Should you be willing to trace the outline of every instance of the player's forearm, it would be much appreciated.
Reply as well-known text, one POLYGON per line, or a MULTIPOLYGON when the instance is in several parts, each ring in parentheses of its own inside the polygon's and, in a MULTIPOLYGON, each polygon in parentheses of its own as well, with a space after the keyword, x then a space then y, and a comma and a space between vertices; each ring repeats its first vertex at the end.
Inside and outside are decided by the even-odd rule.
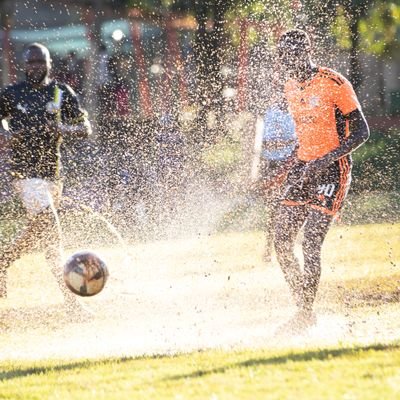
POLYGON ((363 114, 358 109, 348 115, 349 121, 350 136, 344 140, 338 148, 323 156, 320 160, 326 162, 327 165, 351 153, 359 147, 366 141, 368 140, 370 134, 368 125, 363 114))
POLYGON ((85 119, 82 123, 76 124, 60 124, 59 127, 62 136, 64 136, 70 138, 83 139, 88 137, 91 133, 91 125, 89 121, 85 119))
POLYGON ((0 123, 0 137, 4 138, 8 138, 8 135, 9 137, 10 132, 2 127, 0 123))
POLYGON ((2 127, 1 123, 0 125, 0 152, 8 146, 9 139, 10 135, 10 132, 2 127))

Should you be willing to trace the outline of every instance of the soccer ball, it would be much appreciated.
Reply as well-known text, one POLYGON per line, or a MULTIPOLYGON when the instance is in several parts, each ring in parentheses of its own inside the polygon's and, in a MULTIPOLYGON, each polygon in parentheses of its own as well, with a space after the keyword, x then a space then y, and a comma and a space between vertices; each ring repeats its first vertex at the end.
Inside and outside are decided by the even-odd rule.
POLYGON ((74 293, 81 296, 92 296, 98 294, 104 287, 109 274, 108 269, 104 261, 94 253, 89 251, 82 251, 74 254, 67 260, 64 266, 64 280, 68 288, 74 293))

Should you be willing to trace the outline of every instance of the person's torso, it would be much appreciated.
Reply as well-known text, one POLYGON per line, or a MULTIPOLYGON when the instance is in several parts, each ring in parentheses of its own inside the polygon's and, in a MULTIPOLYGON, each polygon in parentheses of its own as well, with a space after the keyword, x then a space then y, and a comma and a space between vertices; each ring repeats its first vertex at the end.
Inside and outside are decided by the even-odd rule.
POLYGON ((29 177, 35 176, 46 177, 55 175, 58 168, 59 150, 61 139, 55 128, 55 123, 61 119, 60 89, 53 81, 48 85, 37 89, 24 82, 10 88, 8 95, 9 120, 8 121, 12 136, 11 145, 11 159, 12 169, 21 175, 29 177))
POLYGON ((336 148, 340 145, 341 138, 347 134, 346 129, 348 129, 341 113, 336 104, 336 99, 338 86, 345 84, 343 77, 330 69, 324 68, 319 68, 318 71, 311 79, 301 83, 291 80, 286 83, 285 91, 290 110, 295 122, 296 135, 299 143, 298 158, 304 161, 309 161, 323 156, 336 148))
POLYGON ((55 121, 58 116, 57 114, 60 110, 60 106, 57 102, 56 84, 52 81, 49 85, 36 89, 24 82, 11 87, 9 94, 10 103, 10 117, 9 124, 12 131, 17 131, 22 129, 37 130, 39 137, 42 127, 48 125, 48 121, 55 121))

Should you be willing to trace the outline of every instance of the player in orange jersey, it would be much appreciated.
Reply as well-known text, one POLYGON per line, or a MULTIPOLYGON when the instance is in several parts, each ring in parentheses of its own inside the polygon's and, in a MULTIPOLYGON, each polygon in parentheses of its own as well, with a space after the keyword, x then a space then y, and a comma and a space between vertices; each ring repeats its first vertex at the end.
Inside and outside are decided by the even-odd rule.
POLYGON ((303 30, 289 30, 281 36, 277 45, 279 59, 287 77, 285 93, 289 108, 295 122, 296 135, 298 139, 297 161, 290 171, 284 188, 282 201, 277 212, 275 239, 275 248, 278 260, 296 303, 298 310, 293 319, 281 328, 305 329, 316 322, 313 306, 319 283, 321 271, 321 248, 334 216, 340 209, 348 190, 351 178, 351 153, 369 138, 369 130, 356 95, 349 81, 338 73, 330 69, 316 66, 311 59, 311 45, 309 37, 303 30), (294 246, 296 238, 301 228, 305 229, 302 246, 305 261, 302 269, 294 253, 294 246))

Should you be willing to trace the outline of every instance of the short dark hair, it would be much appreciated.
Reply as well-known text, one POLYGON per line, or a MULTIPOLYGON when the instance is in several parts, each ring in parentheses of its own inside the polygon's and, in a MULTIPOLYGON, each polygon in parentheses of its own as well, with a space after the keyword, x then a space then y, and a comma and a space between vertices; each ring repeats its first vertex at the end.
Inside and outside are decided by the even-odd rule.
POLYGON ((309 35, 304 31, 300 29, 294 29, 284 32, 279 39, 278 44, 278 48, 289 48, 303 50, 308 52, 311 48, 311 41, 309 35))
POLYGON ((28 45, 25 49, 23 54, 24 58, 25 59, 26 59, 28 52, 33 49, 38 49, 42 52, 44 59, 48 60, 52 60, 51 59, 50 53, 47 47, 40 43, 35 42, 28 45))

